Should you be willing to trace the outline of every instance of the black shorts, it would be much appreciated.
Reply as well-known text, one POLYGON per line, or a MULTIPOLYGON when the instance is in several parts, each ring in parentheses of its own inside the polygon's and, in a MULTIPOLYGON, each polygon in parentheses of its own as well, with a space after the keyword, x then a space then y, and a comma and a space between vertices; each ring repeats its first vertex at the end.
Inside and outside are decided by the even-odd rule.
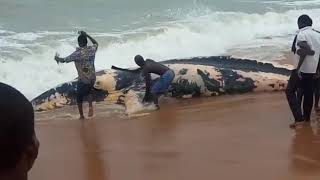
POLYGON ((92 83, 86 84, 88 83, 78 82, 77 85, 77 103, 81 103, 83 102, 83 98, 91 94, 94 86, 94 82, 92 83))

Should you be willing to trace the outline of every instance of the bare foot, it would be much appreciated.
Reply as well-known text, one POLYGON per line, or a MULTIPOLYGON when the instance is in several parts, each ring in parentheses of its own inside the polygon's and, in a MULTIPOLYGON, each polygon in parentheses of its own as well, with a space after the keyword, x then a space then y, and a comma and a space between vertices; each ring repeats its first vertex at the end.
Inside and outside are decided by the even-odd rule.
POLYGON ((93 112, 93 108, 89 108, 88 117, 93 117, 94 113, 93 112))
POLYGON ((80 116, 79 119, 80 120, 85 120, 85 117, 84 116, 80 116))
POLYGON ((305 124, 305 122, 303 121, 301 122, 295 122, 289 125, 290 128, 293 129, 300 128, 304 126, 305 124))

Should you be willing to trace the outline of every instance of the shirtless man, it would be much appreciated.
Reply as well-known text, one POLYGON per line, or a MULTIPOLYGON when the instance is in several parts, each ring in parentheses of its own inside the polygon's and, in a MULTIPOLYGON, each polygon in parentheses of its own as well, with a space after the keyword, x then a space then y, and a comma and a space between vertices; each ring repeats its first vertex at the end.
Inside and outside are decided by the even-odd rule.
POLYGON ((144 59, 141 55, 138 55, 134 57, 134 59, 136 64, 141 67, 142 71, 145 76, 146 84, 146 90, 145 95, 143 101, 146 102, 152 100, 157 107, 159 109, 158 98, 162 95, 167 91, 175 76, 174 72, 166 66, 162 64, 149 59, 145 60, 144 59), (151 72, 160 76, 160 78, 151 88, 151 72))

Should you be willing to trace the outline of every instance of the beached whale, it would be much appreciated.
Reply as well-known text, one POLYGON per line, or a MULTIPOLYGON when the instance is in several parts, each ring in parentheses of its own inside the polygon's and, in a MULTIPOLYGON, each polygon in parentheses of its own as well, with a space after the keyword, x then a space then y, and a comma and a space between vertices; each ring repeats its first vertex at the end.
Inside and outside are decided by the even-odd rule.
MULTIPOLYGON (((225 56, 214 56, 210 57, 198 57, 187 59, 177 59, 162 61, 162 63, 173 69, 176 75, 168 94, 175 97, 216 96, 226 94, 231 94, 252 92, 261 91, 280 91, 286 88, 290 70, 285 68, 277 67, 269 63, 263 63, 253 60, 241 59, 237 59, 225 56)), ((134 72, 118 70, 105 70, 96 73, 97 77, 95 85, 94 96, 96 101, 108 101, 116 103, 124 103, 124 98, 130 90, 138 92, 144 91, 144 78, 139 70, 134 72)), ((32 100, 35 110, 40 111, 52 109, 66 105, 71 105, 76 103, 76 80, 62 84, 45 92, 32 100)), ((153 76, 154 80, 158 76, 153 76)))

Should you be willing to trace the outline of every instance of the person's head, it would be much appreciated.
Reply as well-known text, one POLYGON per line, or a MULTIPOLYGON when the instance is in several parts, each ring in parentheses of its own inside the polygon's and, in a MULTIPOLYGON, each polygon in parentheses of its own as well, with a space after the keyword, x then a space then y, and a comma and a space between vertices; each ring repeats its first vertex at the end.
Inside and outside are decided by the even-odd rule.
POLYGON ((145 65, 145 61, 143 57, 140 55, 136 55, 134 58, 135 62, 138 66, 143 67, 145 65))
POLYGON ((78 43, 79 47, 83 47, 87 46, 88 41, 86 36, 82 34, 81 33, 78 37, 78 43))
POLYGON ((31 104, 26 97, 17 90, 6 84, 0 83, 0 152, 0 177, 17 176, 22 177, 27 176, 27 172, 31 169, 38 154, 39 143, 36 137, 34 126, 34 113, 33 108, 31 104))
POLYGON ((299 29, 301 29, 308 26, 312 26, 313 22, 311 18, 307 15, 303 14, 305 15, 301 15, 298 19, 298 25, 299 29))

